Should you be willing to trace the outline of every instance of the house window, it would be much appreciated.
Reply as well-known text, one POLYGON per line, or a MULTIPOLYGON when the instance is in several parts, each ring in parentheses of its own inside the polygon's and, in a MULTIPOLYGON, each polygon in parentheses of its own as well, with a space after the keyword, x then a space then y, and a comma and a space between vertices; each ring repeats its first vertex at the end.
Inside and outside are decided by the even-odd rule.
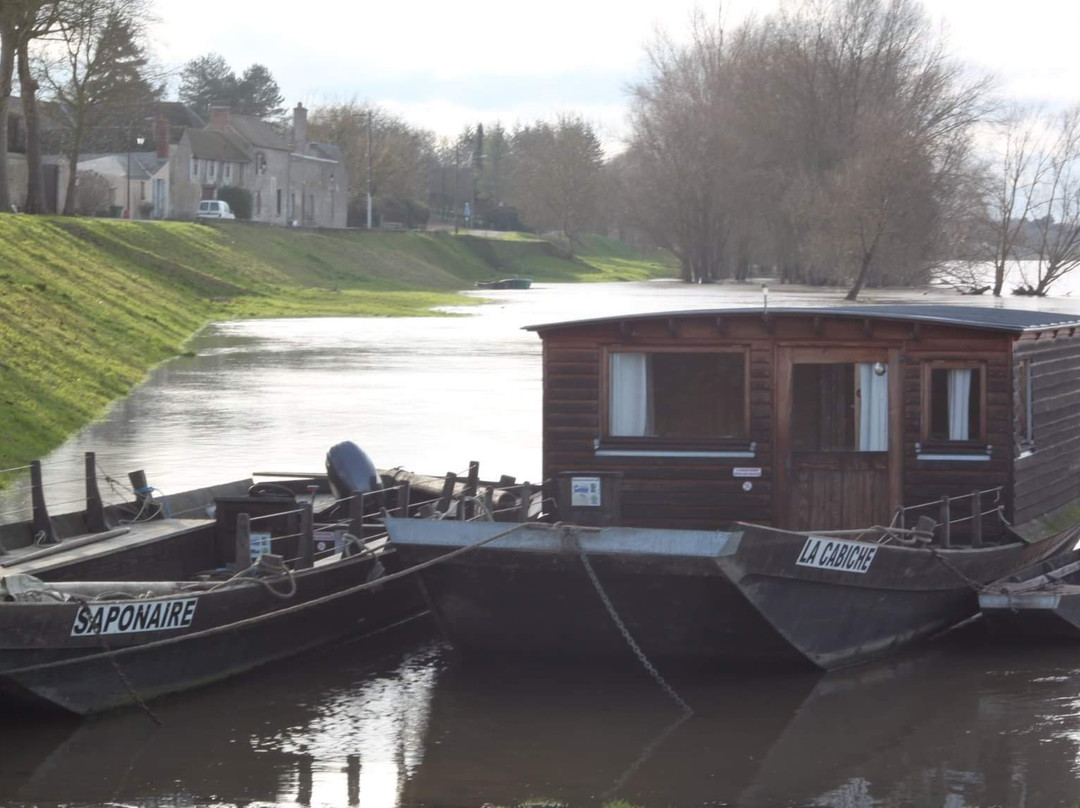
POLYGON ((1030 451, 1034 444, 1033 435, 1031 359, 1024 359, 1019 361, 1016 367, 1015 390, 1016 431, 1018 447, 1021 452, 1030 451))
POLYGON ((888 368, 883 362, 861 363, 795 364, 792 370, 792 404, 791 429, 793 450, 799 452, 888 452, 888 368))
POLYGON ((255 159, 255 170, 256 174, 265 174, 266 172, 267 163, 265 153, 257 151, 255 159))
POLYGON ((282 213, 282 190, 277 188, 276 195, 276 212, 279 217, 282 213))
POLYGON ((256 216, 261 215, 262 211, 261 191, 256 191, 255 198, 255 212, 256 216))
POLYGON ((217 165, 216 161, 210 160, 207 163, 207 179, 212 182, 216 179, 217 169, 217 165))
POLYGON ((924 375, 923 440, 930 443, 965 443, 985 441, 985 369, 981 363, 954 363, 934 362, 924 365, 924 375))
POLYGON ((696 442, 746 440, 750 434, 747 401, 747 353, 741 349, 725 352, 679 351, 634 352, 614 351, 609 354, 609 379, 606 436, 617 439, 649 439, 654 442, 696 442))
POLYGON ((230 161, 223 164, 224 176, 224 180, 227 182, 231 182, 233 175, 233 165, 230 161))
POLYGON ((193 181, 197 180, 199 176, 199 160, 195 157, 190 157, 190 167, 189 178, 193 181))

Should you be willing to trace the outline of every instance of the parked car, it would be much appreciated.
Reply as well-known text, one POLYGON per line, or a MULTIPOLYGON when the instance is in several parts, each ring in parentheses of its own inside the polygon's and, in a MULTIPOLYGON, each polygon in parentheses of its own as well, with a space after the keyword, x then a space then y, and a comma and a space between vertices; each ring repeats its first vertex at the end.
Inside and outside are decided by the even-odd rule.
POLYGON ((203 200, 199 202, 196 218, 234 219, 236 218, 228 203, 222 200, 203 200))

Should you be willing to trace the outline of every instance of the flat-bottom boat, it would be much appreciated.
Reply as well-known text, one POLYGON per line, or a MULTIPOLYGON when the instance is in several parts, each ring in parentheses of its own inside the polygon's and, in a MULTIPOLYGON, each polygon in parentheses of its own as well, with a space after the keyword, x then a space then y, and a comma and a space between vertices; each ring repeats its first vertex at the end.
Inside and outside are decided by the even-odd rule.
POLYGON ((1023 641, 1080 641, 1080 550, 1074 550, 1034 566, 1017 574, 995 582, 979 593, 979 604, 986 629, 996 636, 1023 641))
POLYGON ((562 524, 477 522, 387 519, 388 534, 406 566, 429 562, 453 550, 472 549, 421 571, 420 576, 434 616, 449 640, 461 651, 478 655, 592 659, 629 654, 626 633, 648 657, 704 668, 750 663, 774 666, 805 665, 833 669, 883 655, 964 621, 978 612, 977 587, 1017 571, 1051 555, 1073 536, 1073 530, 1035 544, 1017 541, 986 547, 935 547, 924 543, 900 544, 897 534, 877 529, 856 537, 788 531, 741 523, 728 530, 699 531, 619 527, 585 528, 562 524))
POLYGON ((0 579, 0 694, 31 704, 48 705, 81 715, 128 705, 218 680, 348 635, 378 630, 423 612, 411 581, 379 583, 389 561, 385 548, 331 560, 306 570, 266 569, 265 556, 246 573, 222 581, 49 583, 21 574, 0 579))

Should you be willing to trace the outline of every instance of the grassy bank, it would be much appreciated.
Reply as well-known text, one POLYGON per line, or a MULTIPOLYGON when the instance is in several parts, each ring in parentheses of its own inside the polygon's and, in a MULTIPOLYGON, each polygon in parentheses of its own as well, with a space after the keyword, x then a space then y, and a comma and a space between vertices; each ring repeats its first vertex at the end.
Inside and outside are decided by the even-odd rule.
POLYGON ((606 240, 591 241, 573 258, 560 255, 554 244, 527 238, 501 240, 489 251, 492 240, 448 235, 401 233, 320 233, 238 225, 211 226, 170 222, 131 222, 0 215, 0 468, 23 464, 48 452, 138 383, 150 367, 181 352, 187 339, 209 320, 257 317, 351 315, 390 316, 427 314, 432 306, 466 302, 455 293, 477 281, 521 273, 537 280, 632 279, 671 273, 659 264, 630 256, 620 244, 606 240))

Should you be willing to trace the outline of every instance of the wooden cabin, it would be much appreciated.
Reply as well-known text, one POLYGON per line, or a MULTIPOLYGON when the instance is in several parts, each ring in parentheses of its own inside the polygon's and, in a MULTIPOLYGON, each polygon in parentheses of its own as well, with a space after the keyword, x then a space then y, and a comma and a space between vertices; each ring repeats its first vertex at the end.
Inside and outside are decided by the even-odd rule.
MULTIPOLYGON (((534 326, 543 341, 543 463, 545 480, 617 481, 614 522, 629 526, 709 529, 742 520, 796 530, 847 529, 914 522, 920 515, 950 524, 954 540, 994 538, 1007 522, 1037 532, 1080 517, 1080 449, 1080 315, 949 305, 889 305, 836 308, 761 308, 643 314, 534 326)), ((548 495, 559 499, 564 517, 570 513, 567 489, 553 486, 548 495)), ((573 498, 575 517, 586 500, 573 498)))

